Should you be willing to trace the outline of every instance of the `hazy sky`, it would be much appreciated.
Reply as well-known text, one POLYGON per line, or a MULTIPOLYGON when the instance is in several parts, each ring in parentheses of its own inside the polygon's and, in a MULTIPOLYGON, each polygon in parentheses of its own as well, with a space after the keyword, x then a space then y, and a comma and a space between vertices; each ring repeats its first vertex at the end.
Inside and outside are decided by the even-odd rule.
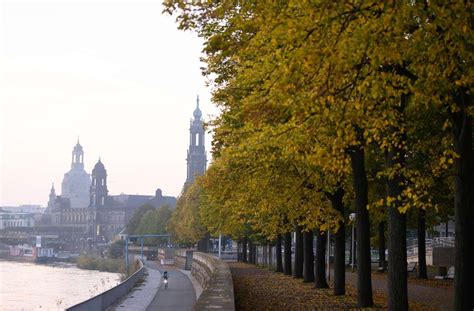
MULTIPOLYGON (((199 59, 203 43, 194 33, 178 31, 173 18, 162 14, 161 0, 151 1, 73 0, 44 1, 0 0, 0 205, 37 204, 46 205, 52 181, 58 194, 63 176, 70 168, 71 152, 79 135, 85 154, 85 168, 89 174, 100 156, 108 172, 109 194, 152 194, 159 186, 165 195, 178 195, 186 178, 186 153, 189 142, 189 121, 195 108, 196 94, 200 95, 201 110, 205 119, 219 112, 210 102, 210 90, 205 87, 205 79, 201 76, 199 59)), ((209 152, 211 136, 206 134, 206 145, 209 152)))

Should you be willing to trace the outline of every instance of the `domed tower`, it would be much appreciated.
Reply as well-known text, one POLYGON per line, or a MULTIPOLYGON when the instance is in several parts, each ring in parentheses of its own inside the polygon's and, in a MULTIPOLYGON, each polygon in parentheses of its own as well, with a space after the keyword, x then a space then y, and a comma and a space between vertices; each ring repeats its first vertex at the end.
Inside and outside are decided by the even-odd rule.
POLYGON ((78 140, 72 151, 72 159, 70 171, 65 174, 61 185, 61 196, 70 200, 71 206, 73 208, 86 208, 89 204, 90 175, 84 170, 84 151, 78 140))
POLYGON ((83 149, 78 140, 77 143, 73 149, 72 156, 72 160, 71 167, 72 169, 75 168, 83 170, 84 168, 84 161, 83 163, 84 158, 84 154, 83 149))
POLYGON ((106 198, 108 194, 107 183, 107 173, 105 168, 99 157, 99 160, 94 167, 92 173, 92 182, 90 188, 90 201, 89 206, 91 207, 100 208, 104 206, 106 198))
POLYGON ((55 209, 56 197, 57 197, 55 192, 54 183, 52 185, 51 191, 50 189, 49 199, 47 207, 47 211, 50 212, 55 209))
POLYGON ((194 119, 190 123, 190 144, 187 155, 187 175, 186 184, 191 184, 194 180, 196 175, 203 175, 206 169, 207 161, 206 153, 205 148, 205 134, 202 117, 202 113, 199 107, 199 96, 197 96, 196 104, 196 108, 193 113, 194 119))

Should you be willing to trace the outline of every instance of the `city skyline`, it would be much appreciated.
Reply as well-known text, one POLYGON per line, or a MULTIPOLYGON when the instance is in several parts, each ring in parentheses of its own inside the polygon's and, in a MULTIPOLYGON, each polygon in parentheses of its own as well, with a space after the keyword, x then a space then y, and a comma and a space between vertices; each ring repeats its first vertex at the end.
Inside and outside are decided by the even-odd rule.
MULTIPOLYGON (((42 1, 3 1, 0 7, 1 24, 0 53, 0 133, 1 141, 0 150, 1 174, 0 205, 40 204, 45 207, 53 181, 59 194, 62 178, 70 167, 72 149, 76 143, 78 136, 85 152, 84 161, 86 170, 89 174, 100 156, 109 174, 110 194, 152 194, 160 187, 165 195, 178 196, 186 179, 186 153, 189 143, 189 125, 196 103, 196 95, 200 95, 200 105, 205 121, 217 114, 219 110, 210 103, 210 91, 200 69, 202 42, 194 33, 179 31, 173 17, 161 15, 162 5, 150 1, 113 3, 109 1, 85 2, 67 1, 54 3, 42 1), (107 15, 107 23, 102 22, 107 15)), ((207 133, 206 150, 210 151, 211 136, 207 133)))

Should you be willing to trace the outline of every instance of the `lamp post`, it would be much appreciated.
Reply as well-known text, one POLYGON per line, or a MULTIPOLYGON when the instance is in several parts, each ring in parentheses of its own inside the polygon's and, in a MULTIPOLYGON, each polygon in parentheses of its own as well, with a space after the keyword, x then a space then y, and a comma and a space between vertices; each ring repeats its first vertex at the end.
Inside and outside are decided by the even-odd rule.
POLYGON ((330 231, 328 228, 327 235, 327 259, 326 257, 327 263, 327 279, 329 282, 330 278, 330 253, 331 249, 330 236, 330 231))
POLYGON ((355 234, 355 225, 356 215, 355 213, 351 213, 349 216, 349 218, 352 223, 352 236, 351 241, 352 245, 351 262, 351 267, 352 265, 351 271, 354 272, 354 267, 355 249, 355 242, 354 238, 355 234))
POLYGON ((221 246, 222 236, 223 235, 219 234, 218 247, 218 257, 220 260, 221 256, 221 246))

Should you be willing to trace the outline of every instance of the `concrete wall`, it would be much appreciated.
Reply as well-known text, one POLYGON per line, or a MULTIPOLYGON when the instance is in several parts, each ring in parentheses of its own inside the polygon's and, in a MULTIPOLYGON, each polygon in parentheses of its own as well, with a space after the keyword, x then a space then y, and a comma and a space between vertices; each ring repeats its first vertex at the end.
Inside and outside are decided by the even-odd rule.
POLYGON ((198 252, 193 252, 193 258, 191 272, 195 279, 200 283, 204 290, 197 301, 194 306, 194 310, 206 310, 210 309, 231 310, 235 310, 235 306, 233 284, 232 275, 227 263, 211 255, 198 252))
POLYGON ((81 311, 100 310, 104 310, 115 302, 119 299, 123 297, 133 288, 137 281, 143 277, 146 269, 141 262, 141 268, 133 274, 124 281, 116 286, 106 291, 83 302, 70 307, 65 310, 81 311))
POLYGON ((454 266, 455 260, 455 248, 451 247, 434 247, 433 250, 433 264, 434 266, 438 266, 447 267, 454 266))
POLYGON ((174 254, 175 266, 179 267, 180 269, 187 270, 191 270, 192 266, 193 252, 195 251, 191 250, 177 249, 179 250, 175 250, 174 254))

